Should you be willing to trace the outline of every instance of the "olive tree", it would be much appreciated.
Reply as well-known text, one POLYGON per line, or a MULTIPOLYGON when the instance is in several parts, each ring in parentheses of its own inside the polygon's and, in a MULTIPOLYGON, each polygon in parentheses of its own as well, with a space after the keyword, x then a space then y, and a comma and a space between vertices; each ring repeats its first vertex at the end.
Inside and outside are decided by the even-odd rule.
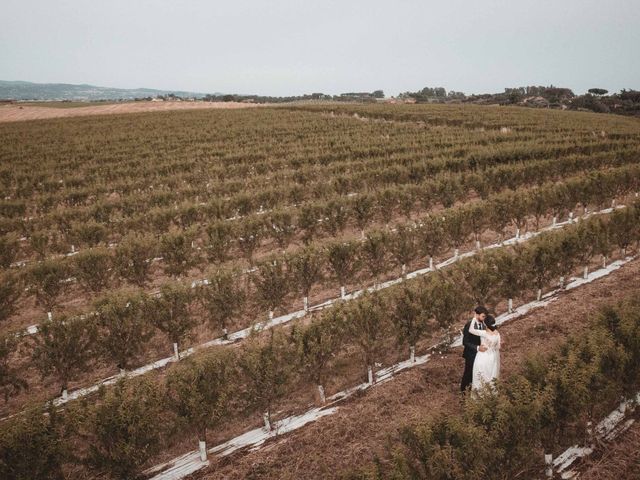
POLYGON ((11 334, 0 335, 0 393, 4 398, 5 402, 11 397, 16 395, 22 391, 28 388, 27 382, 22 378, 12 355, 13 355, 18 344, 18 338, 11 334))
POLYGON ((85 439, 88 448, 84 462, 97 472, 118 480, 129 480, 141 478, 142 468, 149 459, 160 451, 163 431, 164 405, 165 394, 151 379, 121 380, 112 388, 102 390, 98 399, 87 407, 80 431, 81 437, 85 439))
POLYGON ((550 282, 557 270, 555 253, 550 242, 545 238, 541 238, 534 243, 527 246, 524 251, 525 262, 526 268, 530 271, 534 286, 537 290, 537 300, 542 299, 542 291, 550 282))
POLYGON ((207 318, 212 327, 222 329, 224 339, 228 339, 228 328, 230 324, 241 312, 246 302, 246 293, 239 283, 235 272, 228 270, 218 270, 207 277, 207 283, 199 288, 198 296, 207 313, 207 318))
POLYGON ((365 294, 363 297, 349 305, 345 310, 347 329, 350 337, 360 349, 367 369, 367 377, 370 384, 375 381, 374 366, 379 357, 389 330, 387 311, 387 306, 380 294, 365 294))
POLYGON ((363 194, 355 197, 351 206, 357 227, 361 230, 361 235, 364 239, 364 229, 371 220, 373 216, 373 200, 370 195, 363 194))
POLYGON ((252 274, 252 280, 256 290, 258 304, 269 312, 269 319, 273 319, 274 311, 281 306, 289 292, 290 286, 290 278, 283 266, 283 262, 273 259, 269 259, 260 263, 257 267, 257 271, 252 274))
POLYGON ((147 342, 151 337, 153 333, 152 327, 144 313, 145 295, 138 293, 115 292, 99 299, 95 302, 97 314, 97 322, 99 330, 98 337, 98 343, 104 356, 111 361, 123 372, 129 368, 133 359, 143 352, 147 342))
POLYGON ((475 302, 480 305, 493 304, 495 301, 498 287, 496 266, 490 262, 488 254, 481 253, 476 256, 464 259, 464 261, 460 262, 457 270, 458 271, 466 289, 471 295, 475 302))
POLYGON ((215 222, 207 224, 205 229, 207 236, 206 244, 205 247, 209 261, 221 263, 226 260, 230 249, 233 243, 233 230, 230 222, 220 220, 215 222))
POLYGON ((417 258, 418 254, 418 248, 415 230, 402 225, 398 227, 396 232, 390 238, 390 246, 391 254, 401 267, 401 271, 403 278, 406 276, 406 266, 417 258))
POLYGON ((196 433, 198 437, 201 461, 205 461, 207 456, 207 431, 216 427, 220 424, 228 410, 231 395, 234 390, 233 386, 236 379, 234 374, 235 360, 229 353, 220 351, 206 354, 195 358, 191 357, 173 368, 169 373, 166 380, 168 404, 180 423, 196 433))
POLYGON ((256 218, 250 217, 243 220, 238 227, 237 232, 238 236, 236 240, 239 248, 245 258, 250 265, 253 265, 253 256, 256 250, 259 245, 264 234, 264 224, 262 220, 256 218))
POLYGON ((346 227, 349 216, 349 211, 345 201, 339 199, 337 200, 331 200, 324 206, 323 211, 324 216, 322 226, 325 231, 331 236, 334 236, 343 231, 346 227))
POLYGON ((424 219, 419 226, 417 232, 419 245, 420 249, 425 255, 429 257, 429 267, 432 271, 434 268, 434 258, 441 254, 446 244, 446 235, 447 233, 444 227, 444 220, 442 219, 428 216, 424 219))
POLYGON ((113 275, 112 265, 113 263, 113 257, 110 251, 104 247, 98 247, 81 251, 73 257, 73 271, 75 276, 81 285, 90 293, 97 293, 107 287, 113 275))
POLYGON ((191 244, 191 235, 182 231, 175 231, 166 233, 160 237, 160 241, 159 252, 163 259, 164 268, 165 272, 171 276, 176 277, 186 274, 197 262, 191 244))
POLYGON ((197 324, 197 320, 192 314, 190 310, 190 305, 193 297, 192 291, 189 287, 179 284, 169 283, 161 286, 159 295, 147 298, 143 305, 145 314, 150 324, 152 324, 162 332, 166 334, 173 345, 174 354, 176 359, 179 359, 179 344, 190 336, 193 329, 197 324))
POLYGON ((383 231, 375 231, 366 235, 366 236, 361 246, 361 253, 363 261, 371 274, 374 278, 374 285, 377 285, 380 274, 388 270, 388 267, 386 262, 387 252, 387 246, 389 242, 389 237, 387 233, 383 231))
POLYGON ((17 303, 21 296, 23 291, 22 283, 19 277, 11 272, 2 272, 0 275, 0 322, 1 322, 9 318, 16 310, 17 303))
POLYGON ((297 227, 302 233, 302 239, 305 245, 308 245, 313 239, 317 231, 322 214, 321 208, 317 205, 313 204, 307 204, 302 206, 297 221, 297 227))
POLYGON ((29 235, 29 244, 31 248, 36 254, 39 260, 44 260, 48 254, 51 242, 50 235, 48 231, 39 231, 33 232, 29 235))
POLYGON ((340 284, 341 298, 344 298, 346 294, 346 286, 356 275, 360 268, 359 245, 354 242, 338 242, 329 244, 326 248, 327 250, 327 259, 331 272, 340 284))
POLYGON ((467 211, 467 217, 470 227, 470 229, 474 237, 476 250, 480 250, 481 246, 480 237, 489 224, 489 211, 485 202, 481 203, 475 203, 466 207, 467 211))
POLYGON ((272 212, 269 216, 268 224, 270 227, 271 236, 275 239, 279 247, 283 250, 287 248, 291 242, 296 232, 296 227, 293 216, 289 211, 283 210, 272 212))
POLYGON ((343 311, 339 306, 325 311, 320 318, 314 321, 296 333, 296 337, 301 368, 307 378, 316 385, 320 402, 324 404, 326 400, 325 389, 326 373, 328 364, 343 343, 345 327, 343 311))
POLYGON ((420 287, 422 307, 426 315, 434 319, 439 327, 444 330, 446 344, 449 345, 453 338, 452 328, 455 322, 463 312, 470 310, 472 303, 471 296, 465 293, 461 286, 451 278, 447 278, 443 272, 441 271, 425 277, 420 287))
POLYGON ((624 258, 626 256, 628 247, 632 244, 633 241, 638 239, 640 227, 633 211, 626 209, 622 211, 618 210, 611 215, 609 223, 609 228, 613 242, 620 248, 621 254, 624 258))
POLYGON ((66 261, 57 259, 49 259, 31 266, 28 273, 28 277, 35 292, 36 302, 40 306, 44 307, 46 312, 51 312, 58 303, 59 297, 64 289, 64 285, 63 281, 69 277, 70 271, 69 265, 66 261))
POLYGON ((16 235, 12 233, 0 236, 0 268, 9 268, 11 264, 15 261, 19 248, 19 244, 18 239, 16 235))
POLYGON ((96 331, 95 324, 90 320, 78 318, 60 316, 44 322, 39 326, 38 333, 34 336, 35 346, 33 350, 33 357, 34 363, 43 377, 53 374, 57 379, 60 385, 62 398, 66 401, 69 382, 79 373, 85 371, 90 362, 95 359, 96 349, 96 331))
POLYGON ((424 309, 419 294, 412 288, 405 286, 399 293, 395 300, 395 304, 393 305, 391 318, 395 327, 397 341, 399 345, 409 344, 410 358, 411 363, 415 362, 415 350, 416 344, 426 331, 428 326, 429 312, 424 309))
POLYGON ((115 266, 119 275, 138 286, 145 286, 149 279, 151 268, 151 262, 158 252, 158 242, 152 235, 146 234, 141 234, 132 232, 125 236, 118 245, 115 250, 115 266))
POLYGON ((306 247, 300 251, 287 257, 287 266, 288 270, 291 274, 293 282, 293 287, 303 295, 304 312, 308 312, 309 296, 312 286, 321 281, 324 263, 324 257, 321 252, 311 247, 306 247))
POLYGON ((458 258, 460 248, 470 234, 470 223, 468 220, 468 212, 461 210, 455 209, 449 211, 445 217, 443 228, 446 233, 446 238, 450 241, 451 245, 454 249, 454 257, 458 258))
POLYGON ((65 431, 65 424, 64 417, 52 407, 48 408, 34 407, 3 422, 3 427, 0 431, 0 478, 7 480, 33 480, 37 479, 60 480, 68 479, 62 466, 71 457, 65 431))
POLYGON ((256 336, 251 336, 242 351, 242 355, 238 362, 247 384, 246 392, 248 404, 262 413, 266 431, 273 430, 272 414, 275 404, 286 395, 295 373, 293 360, 295 353, 294 347, 284 334, 271 329, 265 338, 260 339, 256 336))
POLYGON ((525 259, 522 247, 516 246, 513 252, 509 251, 494 251, 487 255, 486 259, 495 269, 495 279, 497 288, 497 292, 502 298, 506 298, 508 302, 508 313, 513 312, 513 299, 522 294, 526 289, 531 280, 531 274, 525 263, 525 259))

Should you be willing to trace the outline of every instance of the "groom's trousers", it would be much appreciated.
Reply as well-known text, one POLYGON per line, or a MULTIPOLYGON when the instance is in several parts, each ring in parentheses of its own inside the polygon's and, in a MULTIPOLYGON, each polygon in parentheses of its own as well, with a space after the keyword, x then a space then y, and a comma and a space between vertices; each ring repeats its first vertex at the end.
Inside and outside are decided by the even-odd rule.
POLYGON ((462 392, 466 391, 468 387, 472 384, 473 372, 473 367, 475 359, 475 356, 470 358, 465 356, 465 366, 463 375, 461 383, 461 390, 462 392))

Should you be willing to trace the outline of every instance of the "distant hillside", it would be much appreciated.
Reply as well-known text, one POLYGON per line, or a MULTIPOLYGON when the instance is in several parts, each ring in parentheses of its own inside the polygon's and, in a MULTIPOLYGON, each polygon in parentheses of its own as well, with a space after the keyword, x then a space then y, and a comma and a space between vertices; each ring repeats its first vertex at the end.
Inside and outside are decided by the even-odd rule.
MULTIPOLYGON (((0 99, 27 100, 78 100, 89 101, 130 99, 172 94, 181 97, 190 97, 201 98, 208 94, 192 92, 142 88, 134 89, 124 89, 94 86, 90 85, 56 84, 44 84, 19 81, 0 81, 0 99)), ((220 93, 214 93, 210 95, 223 95, 220 93)))

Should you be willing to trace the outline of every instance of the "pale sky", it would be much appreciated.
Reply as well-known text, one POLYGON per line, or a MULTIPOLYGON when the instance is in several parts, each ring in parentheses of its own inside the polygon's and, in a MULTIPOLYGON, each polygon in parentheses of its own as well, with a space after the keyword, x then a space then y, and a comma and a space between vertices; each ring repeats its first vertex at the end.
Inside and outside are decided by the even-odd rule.
POLYGON ((0 79, 52 83, 85 83, 99 86, 274 95, 383 90, 387 96, 432 85, 469 93, 498 92, 507 87, 554 84, 569 87, 579 94, 594 86, 615 92, 623 88, 640 89, 640 0, 400 0, 392 1, 370 0, 239 0, 229 1, 181 0, 0 0, 0 79))

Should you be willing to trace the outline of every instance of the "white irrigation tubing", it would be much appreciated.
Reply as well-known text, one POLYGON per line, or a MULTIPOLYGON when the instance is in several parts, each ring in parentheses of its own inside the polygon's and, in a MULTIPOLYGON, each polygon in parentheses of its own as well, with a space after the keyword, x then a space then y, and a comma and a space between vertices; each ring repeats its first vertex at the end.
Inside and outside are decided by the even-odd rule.
MULTIPOLYGON (((290 416, 272 424, 275 428, 269 431, 264 428, 258 428, 248 431, 221 444, 208 449, 209 453, 222 457, 244 448, 248 448, 252 451, 259 449, 266 441, 277 436, 300 428, 309 423, 334 413, 340 408, 336 404, 352 396, 357 392, 363 391, 391 380, 396 373, 427 363, 432 354, 427 354, 416 357, 414 362, 406 360, 375 372, 375 383, 363 383, 337 393, 327 398, 327 403, 321 407, 315 407, 300 415, 290 416)), ((199 450, 195 450, 172 460, 153 467, 144 472, 146 476, 156 473, 151 480, 178 480, 209 465, 209 461, 201 461, 199 450)), ((500 325, 517 319, 534 310, 545 307, 559 298, 563 290, 557 289, 544 295, 541 300, 528 303, 518 307, 513 312, 500 315, 496 318, 496 324, 500 325)), ((609 266, 593 272, 586 278, 575 279, 566 285, 565 290, 571 290, 608 275, 617 270, 637 257, 626 257, 625 259, 612 262, 609 266)), ((462 345, 462 334, 450 343, 450 347, 457 347, 462 345)), ((436 344, 432 349, 441 346, 436 344)))
MULTIPOLYGON (((608 441, 615 439, 619 435, 627 430, 636 421, 632 418, 626 419, 629 413, 633 412, 640 402, 640 392, 631 400, 625 400, 596 426, 595 431, 595 440, 608 441)), ((554 472, 559 473, 562 479, 569 479, 576 478, 580 475, 577 471, 569 469, 574 463, 584 457, 591 455, 595 449, 594 445, 582 447, 578 445, 574 445, 566 450, 553 461, 554 472)))
MULTIPOLYGON (((294 312, 268 320, 229 334, 227 339, 220 337, 182 351, 179 355, 180 359, 190 356, 197 351, 218 345, 228 345, 242 340, 247 337, 254 331, 266 330, 276 326, 286 324, 293 320, 306 316, 305 310, 299 310, 294 312)), ((116 374, 100 381, 94 385, 69 392, 66 398, 59 397, 51 401, 54 406, 60 406, 72 400, 84 397, 98 391, 101 386, 108 386, 114 384, 121 378, 123 374, 116 374)), ((172 363, 179 360, 175 356, 169 356, 125 373, 129 377, 137 377, 154 370, 163 368, 172 363)), ((518 239, 514 237, 501 244, 493 244, 482 249, 491 249, 526 241, 537 236, 545 231, 562 228, 572 222, 568 221, 547 227, 537 232, 529 232, 518 239)), ((352 292, 344 297, 345 301, 356 299, 365 293, 383 289, 401 283, 404 279, 400 277, 381 284, 352 292)), ((463 258, 474 256, 478 251, 474 250, 450 258, 436 265, 436 270, 446 267, 463 258)), ((342 299, 338 297, 310 307, 308 311, 317 311, 329 307, 342 299)), ((413 278, 430 273, 431 269, 427 267, 407 274, 407 278, 413 278)), ((607 209, 590 215, 609 213, 613 209, 607 209)), ((591 273, 590 278, 596 273, 591 273)), ((624 208, 622 205, 616 208, 624 208)), ((0 419, 3 420, 10 417, 0 419)))
MULTIPOLYGON (((614 210, 612 207, 595 212, 589 212, 579 217, 572 217, 568 220, 564 222, 559 222, 554 225, 543 228, 536 232, 528 232, 524 235, 506 240, 502 243, 494 244, 484 247, 480 250, 485 250, 518 243, 524 242, 546 231, 554 230, 587 218, 591 216, 610 213, 614 210)), ((455 256, 439 264, 434 268, 438 269, 447 266, 459 260, 476 254, 479 250, 474 250, 455 256)), ((297 311, 274 319, 275 324, 285 323, 295 318, 299 318, 301 312, 304 316, 304 311, 297 311)), ((402 276, 390 281, 380 284, 377 288, 371 287, 365 290, 369 291, 386 288, 402 281, 402 276)), ((36 334, 38 331, 38 324, 34 324, 17 334, 18 337, 36 334)), ((407 274, 406 278, 413 278, 430 272, 431 268, 423 268, 407 274)), ((335 298, 309 308, 309 311, 325 308, 340 298, 335 298)), ((192 281, 191 288, 196 288, 197 286, 209 284, 208 279, 204 279, 192 281)), ((345 300, 356 298, 361 295, 364 291, 357 291, 344 297, 345 300)), ((256 266, 250 268, 244 269, 239 273, 242 275, 256 271, 256 266)), ((95 312, 80 315, 80 318, 86 318, 95 314, 95 312)), ((626 208, 626 205, 617 205, 615 209, 620 209, 626 208)), ((258 323, 255 327, 259 329, 263 328, 263 323, 258 323)), ((160 295, 159 291, 155 291, 150 294, 157 296, 160 295)), ((163 257, 157 257, 152 260, 158 260, 163 257)), ((267 322, 268 329, 271 322, 267 322)), ((72 281, 72 278, 64 281, 72 281)))

